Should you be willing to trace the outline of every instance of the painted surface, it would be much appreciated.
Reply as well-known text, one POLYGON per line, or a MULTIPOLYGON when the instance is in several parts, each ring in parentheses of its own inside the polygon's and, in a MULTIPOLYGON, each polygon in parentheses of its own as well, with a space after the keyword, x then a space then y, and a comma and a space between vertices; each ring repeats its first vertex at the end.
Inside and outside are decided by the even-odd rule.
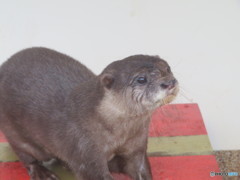
POLYGON ((186 136, 166 137, 150 137, 148 141, 148 154, 151 156, 166 156, 187 155, 208 155, 212 153, 212 149, 208 138, 206 135, 200 135, 196 136, 186 136))
POLYGON ((0 142, 7 142, 7 141, 5 137, 1 131, 0 132, 0 142))
POLYGON ((152 120, 150 125, 149 134, 150 137, 167 136, 176 136, 197 135, 206 135, 207 133, 200 111, 197 104, 178 104, 177 106, 175 105, 167 105, 157 109, 153 114, 152 116, 152 120))
MULTIPOLYGON (((211 171, 220 172, 214 155, 212 155, 212 149, 198 106, 195 104, 178 104, 176 105, 169 105, 158 109, 153 115, 149 134, 148 153, 153 175, 153 180, 208 180, 215 179, 219 180, 223 178, 218 176, 213 178, 209 176, 211 171)), ((26 170, 20 162, 16 162, 18 159, 11 149, 4 136, 0 132, 0 180, 30 180, 26 170)), ((74 180, 72 173, 57 165, 50 168, 63 180, 74 180)), ((129 178, 123 175, 114 174, 115 180, 130 180, 129 178)))
MULTIPOLYGON (((153 176, 153 180, 212 180, 221 180, 221 177, 213 177, 215 178, 209 177, 210 171, 219 172, 218 167, 216 163, 215 156, 211 155, 205 155, 201 156, 186 156, 164 157, 150 157, 150 162, 152 169, 153 176)), ((17 162, 6 163, 0 163, 0 180, 29 180, 27 173, 25 168, 23 168, 22 164, 17 162)), ((53 170, 64 180, 74 180, 74 178, 70 173, 63 169, 58 167, 53 170)), ((115 180, 131 180, 127 176, 114 174, 115 180)))
POLYGON ((215 177, 213 178, 209 176, 211 171, 219 172, 219 170, 218 166, 216 162, 215 156, 211 155, 201 155, 199 156, 185 156, 163 157, 151 157, 150 159, 153 175, 153 180, 217 180, 215 179, 220 180, 223 178, 219 177, 215 177))

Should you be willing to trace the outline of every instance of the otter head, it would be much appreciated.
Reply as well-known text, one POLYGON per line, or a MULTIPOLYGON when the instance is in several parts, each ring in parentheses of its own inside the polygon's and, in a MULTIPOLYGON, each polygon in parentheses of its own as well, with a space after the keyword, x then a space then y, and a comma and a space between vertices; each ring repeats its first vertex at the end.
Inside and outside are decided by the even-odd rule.
POLYGON ((116 61, 107 66, 104 70, 100 75, 100 80, 105 90, 105 95, 108 99, 109 103, 112 103, 112 108, 119 109, 119 111, 123 111, 135 114, 139 114, 147 111, 151 111, 162 105, 166 104, 172 101, 177 94, 178 90, 178 83, 173 74, 170 67, 167 62, 157 56, 135 55, 136 56, 131 56, 122 60, 116 61))

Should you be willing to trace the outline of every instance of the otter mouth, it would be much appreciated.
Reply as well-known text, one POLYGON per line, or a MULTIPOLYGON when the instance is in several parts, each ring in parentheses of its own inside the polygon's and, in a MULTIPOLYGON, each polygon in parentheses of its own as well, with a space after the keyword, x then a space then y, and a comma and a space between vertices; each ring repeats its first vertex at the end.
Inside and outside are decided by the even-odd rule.
POLYGON ((166 97, 162 99, 162 101, 164 105, 169 103, 173 101, 176 97, 179 91, 179 87, 177 86, 174 87, 170 89, 166 92, 167 96, 166 97))
POLYGON ((170 89, 166 90, 166 96, 156 101, 156 104, 159 106, 165 105, 171 103, 176 97, 179 91, 179 87, 177 86, 175 86, 170 89))

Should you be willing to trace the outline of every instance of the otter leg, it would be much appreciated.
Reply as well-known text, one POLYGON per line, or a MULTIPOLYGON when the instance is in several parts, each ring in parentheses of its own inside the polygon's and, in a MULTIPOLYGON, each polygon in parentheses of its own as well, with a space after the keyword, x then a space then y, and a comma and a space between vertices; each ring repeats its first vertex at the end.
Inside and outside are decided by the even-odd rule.
POLYGON ((114 179, 111 174, 108 167, 107 159, 104 155, 104 153, 101 153, 101 150, 94 147, 88 144, 84 144, 84 151, 79 151, 79 147, 73 148, 71 148, 76 150, 74 151, 73 151, 69 154, 65 155, 64 160, 68 164, 70 168, 76 176, 77 180, 114 180, 114 179))
POLYGON ((37 161, 33 162, 27 165, 27 167, 29 174, 31 178, 31 180, 59 180, 59 178, 53 173, 44 167, 37 161))
POLYGON ((125 162, 123 168, 122 166, 123 173, 127 174, 135 180, 152 180, 152 176, 148 159, 146 153, 138 152, 137 153, 129 155, 125 157, 124 158, 125 162))
POLYGON ((11 139, 9 142, 15 153, 16 153, 20 160, 24 165, 27 169, 30 176, 31 180, 59 180, 59 179, 54 173, 50 171, 42 165, 42 161, 45 161, 51 159, 50 156, 39 150, 38 147, 35 147, 27 143, 12 142, 11 139))
POLYGON ((71 168, 76 176, 78 180, 99 180, 114 180, 114 179, 110 173, 109 169, 108 168, 107 163, 108 162, 104 163, 105 160, 99 161, 95 159, 87 159, 87 161, 83 160, 81 160, 77 162, 82 162, 74 165, 74 168, 71 164, 71 168))

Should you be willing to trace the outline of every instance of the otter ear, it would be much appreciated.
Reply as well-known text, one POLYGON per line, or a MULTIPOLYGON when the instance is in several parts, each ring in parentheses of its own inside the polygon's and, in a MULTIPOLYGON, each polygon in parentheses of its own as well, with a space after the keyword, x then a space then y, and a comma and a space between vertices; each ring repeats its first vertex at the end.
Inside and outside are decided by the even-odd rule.
POLYGON ((106 74, 102 74, 101 77, 101 82, 103 85, 105 87, 109 89, 111 88, 114 82, 114 80, 113 75, 109 73, 104 73, 106 74))

